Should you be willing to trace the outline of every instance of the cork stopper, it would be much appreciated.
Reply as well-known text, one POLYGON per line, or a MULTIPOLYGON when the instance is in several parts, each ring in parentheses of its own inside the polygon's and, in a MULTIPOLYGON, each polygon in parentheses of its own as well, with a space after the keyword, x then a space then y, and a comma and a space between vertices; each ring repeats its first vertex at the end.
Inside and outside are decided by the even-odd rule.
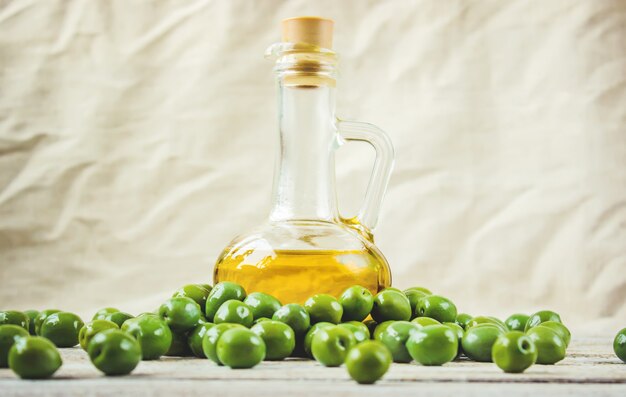
POLYGON ((326 18, 309 16, 295 17, 286 19, 282 21, 282 41, 293 43, 305 43, 323 48, 332 49, 333 29, 334 21, 326 18))

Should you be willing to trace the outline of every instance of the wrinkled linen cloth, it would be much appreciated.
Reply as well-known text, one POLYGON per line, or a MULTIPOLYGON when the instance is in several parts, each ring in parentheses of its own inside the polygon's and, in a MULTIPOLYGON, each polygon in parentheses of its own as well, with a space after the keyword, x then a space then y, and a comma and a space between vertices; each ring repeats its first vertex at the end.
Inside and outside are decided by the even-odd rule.
MULTIPOLYGON (((273 65, 262 57, 267 46, 280 40, 279 20, 290 16, 321 15, 335 19, 335 48, 341 56, 337 114, 344 118, 373 122, 388 132, 395 146, 396 164, 374 238, 391 264, 395 287, 423 285, 455 301, 460 311, 501 316, 545 308, 556 310, 572 326, 626 327, 626 2, 569 0, 447 1, 144 1, 0 1, 0 308, 60 308, 88 315, 101 306, 115 306, 133 313, 151 310, 183 283, 211 282, 214 260, 233 237, 267 220, 277 136, 273 65)), ((337 181, 340 210, 347 216, 358 211, 371 169, 374 153, 365 145, 348 145, 337 153, 337 181)))

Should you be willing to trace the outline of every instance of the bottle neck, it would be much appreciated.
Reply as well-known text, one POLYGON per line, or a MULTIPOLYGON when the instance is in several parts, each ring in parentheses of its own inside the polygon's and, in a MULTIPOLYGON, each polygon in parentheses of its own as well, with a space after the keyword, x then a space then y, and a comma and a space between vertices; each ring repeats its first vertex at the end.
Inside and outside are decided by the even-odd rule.
POLYGON ((279 112, 280 146, 275 171, 273 193, 273 206, 270 216, 270 221, 305 220, 314 220, 337 221, 338 215, 334 179, 334 150, 336 146, 334 87, 325 84, 313 85, 289 84, 287 79, 279 78, 279 112))

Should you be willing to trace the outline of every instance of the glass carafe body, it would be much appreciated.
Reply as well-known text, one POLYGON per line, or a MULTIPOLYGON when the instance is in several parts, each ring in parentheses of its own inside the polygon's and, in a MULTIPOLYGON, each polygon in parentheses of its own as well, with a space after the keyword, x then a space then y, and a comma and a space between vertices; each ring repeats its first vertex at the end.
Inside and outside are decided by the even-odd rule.
POLYGON ((379 129, 367 123, 340 121, 335 116, 335 54, 330 50, 282 43, 270 47, 270 54, 276 61, 277 72, 280 145, 274 179, 272 209, 267 223, 252 231, 235 238, 222 252, 214 266, 214 282, 229 281, 239 283, 249 292, 264 292, 275 296, 283 303, 302 303, 313 294, 324 293, 338 297, 345 289, 353 285, 362 285, 374 293, 391 285, 391 273, 386 259, 374 243, 371 231, 377 222, 378 214, 393 164, 393 151, 389 138, 379 129), (337 148, 348 141, 361 141, 370 143, 376 151, 376 159, 362 208, 356 217, 343 219, 338 212, 335 185, 334 155, 337 148))

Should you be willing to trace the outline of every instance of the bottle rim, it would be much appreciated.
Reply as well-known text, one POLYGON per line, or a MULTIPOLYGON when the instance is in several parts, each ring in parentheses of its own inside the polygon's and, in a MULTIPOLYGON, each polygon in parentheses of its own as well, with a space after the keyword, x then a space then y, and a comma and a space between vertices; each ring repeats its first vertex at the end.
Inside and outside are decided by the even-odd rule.
POLYGON ((274 72, 277 72, 279 78, 285 78, 293 80, 300 78, 306 79, 309 83, 314 82, 318 77, 320 83, 327 84, 332 81, 333 85, 336 78, 338 59, 337 53, 329 49, 305 43, 292 43, 281 42, 270 45, 265 53, 265 58, 275 62, 274 72))

